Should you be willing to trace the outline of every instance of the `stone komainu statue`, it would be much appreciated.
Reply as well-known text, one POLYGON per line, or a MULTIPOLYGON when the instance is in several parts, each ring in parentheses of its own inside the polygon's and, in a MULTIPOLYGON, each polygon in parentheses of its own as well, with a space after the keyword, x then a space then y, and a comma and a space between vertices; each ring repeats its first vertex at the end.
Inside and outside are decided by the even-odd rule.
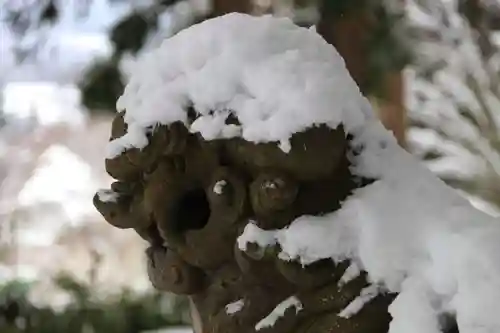
MULTIPOLYGON (((346 262, 336 265, 330 260, 320 261, 307 266, 278 259, 279 249, 268 248, 264 251, 257 246, 249 246, 247 251, 240 251, 236 240, 251 219, 263 230, 283 228, 302 215, 320 215, 337 210, 351 191, 363 182, 350 174, 348 161, 349 145, 342 127, 334 130, 326 127, 317 127, 292 136, 290 153, 283 152, 275 143, 259 144, 250 143, 238 138, 206 141, 196 134, 190 134, 183 123, 174 123, 169 126, 159 126, 151 133, 149 145, 143 150, 131 149, 115 158, 106 160, 106 171, 117 180, 112 186, 113 193, 117 195, 115 200, 105 200, 102 194, 95 196, 94 204, 109 223, 118 228, 132 228, 152 245, 148 250, 148 272, 152 283, 157 289, 190 296, 200 317, 204 332, 224 333, 255 332, 256 326, 282 302, 294 294, 301 301, 300 310, 290 306, 272 326, 260 328, 262 332, 288 333, 292 332, 335 333, 387 332, 390 319, 387 309, 391 296, 378 296, 350 319, 339 317, 338 313, 359 295, 361 289, 368 285, 363 274, 340 287, 340 279, 350 264, 346 262)), ((111 139, 116 139, 128 131, 122 114, 118 114, 113 122, 111 139)))
MULTIPOLYGON (((371 228, 394 225, 374 222, 394 220, 399 228, 411 228, 416 220, 408 219, 406 212, 430 208, 442 212, 441 204, 428 200, 416 206, 407 192, 403 199, 396 197, 413 185, 404 171, 414 165, 375 117, 347 72, 338 54, 314 31, 297 27, 287 20, 234 14, 207 21, 194 28, 187 29, 165 42, 158 52, 152 53, 132 77, 118 103, 119 112, 112 123, 110 154, 106 160, 106 170, 116 180, 109 190, 97 192, 93 203, 107 221, 117 228, 132 229, 151 244, 147 251, 149 278, 157 289, 189 296, 196 321, 196 333, 387 333, 391 319, 389 308, 395 294, 371 292, 367 274, 356 272, 356 264, 331 256, 329 240, 315 224, 325 222, 311 217, 303 236, 297 222, 302 217, 330 216, 335 222, 348 205, 351 215, 342 215, 343 222, 352 227, 351 219, 368 220, 356 216, 358 205, 343 204, 356 189, 363 187, 364 198, 376 201, 377 210, 367 210, 371 228), (322 239, 321 246, 308 247, 296 256, 315 257, 306 265, 286 257, 286 242, 266 240, 266 235, 293 230, 296 243, 314 243, 313 234, 322 239), (263 237, 245 238, 254 227, 263 237), (394 209, 394 199, 402 206, 394 209), (360 293, 365 299, 358 303, 360 293)), ((447 203, 450 207, 460 201, 438 181, 413 170, 426 183, 418 193, 429 193, 435 190, 451 198, 447 203)), ((398 239, 400 247, 377 253, 380 242, 372 242, 368 250, 383 262, 389 256, 404 268, 398 255, 407 245, 398 239)))

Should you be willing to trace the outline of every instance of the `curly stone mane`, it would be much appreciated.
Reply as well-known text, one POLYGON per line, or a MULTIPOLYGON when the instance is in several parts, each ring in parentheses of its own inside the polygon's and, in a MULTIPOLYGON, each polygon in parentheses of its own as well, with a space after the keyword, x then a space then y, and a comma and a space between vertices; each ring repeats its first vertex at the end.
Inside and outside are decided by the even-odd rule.
MULTIPOLYGON (((148 250, 148 273, 154 288, 183 295, 189 295, 199 317, 203 332, 218 333, 242 333, 259 331, 273 333, 384 333, 388 331, 390 319, 388 307, 394 295, 379 295, 349 319, 337 314, 352 302, 368 284, 365 273, 345 283, 338 283, 350 263, 344 262, 336 264, 330 260, 322 260, 306 266, 294 261, 285 261, 278 258, 280 250, 277 246, 263 248, 251 243, 244 252, 237 246, 237 239, 250 220, 263 230, 282 229, 302 215, 320 215, 335 211, 354 189, 364 185, 363 180, 356 179, 349 171, 349 140, 342 127, 331 129, 325 126, 318 126, 294 135, 291 140, 292 151, 285 153, 274 143, 251 143, 239 138, 205 141, 200 135, 189 133, 184 123, 174 123, 168 126, 161 125, 150 129, 148 146, 141 150, 133 148, 112 159, 106 160, 106 171, 117 180, 111 185, 112 200, 98 193, 94 198, 95 206, 108 222, 118 228, 131 228, 151 244, 148 250), (300 308, 290 307, 273 323, 265 325, 260 321, 269 315, 278 305, 292 296, 301 301, 300 308), (233 310, 229 304, 238 305, 233 310)), ((128 129, 121 112, 113 121, 111 139, 121 137, 128 129)), ((196 113, 190 110, 191 122, 196 113)))

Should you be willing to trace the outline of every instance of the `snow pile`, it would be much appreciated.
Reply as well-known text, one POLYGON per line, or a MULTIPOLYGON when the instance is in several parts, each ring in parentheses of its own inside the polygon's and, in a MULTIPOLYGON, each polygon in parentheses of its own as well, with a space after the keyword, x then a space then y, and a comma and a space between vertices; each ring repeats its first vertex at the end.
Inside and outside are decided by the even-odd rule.
MULTIPOLYGON (((469 202, 439 180, 423 167, 410 155, 392 144, 384 149, 370 144, 355 161, 357 175, 371 174, 380 180, 365 188, 357 190, 339 211, 321 217, 305 216, 298 219, 287 229, 272 231, 258 231, 255 225, 250 224, 239 240, 240 248, 250 241, 260 244, 279 244, 282 249, 281 259, 297 259, 305 265, 326 257, 338 261, 349 258, 361 263, 363 269, 367 271, 372 282, 400 294, 391 306, 390 311, 394 318, 391 324, 391 333, 425 332, 429 333, 440 332, 439 319, 444 313, 455 314, 462 332, 483 333, 500 331, 500 322, 494 305, 500 294, 500 222, 472 207, 469 202)), ((364 142, 377 142, 373 131, 371 139, 364 142)))
POLYGON ((228 315, 233 315, 238 312, 242 310, 245 304, 244 299, 240 299, 240 300, 234 302, 227 305, 225 308, 228 315))
POLYGON ((347 307, 342 310, 338 315, 343 318, 349 318, 358 313, 364 306, 367 303, 379 295, 379 289, 377 285, 371 285, 366 287, 361 290, 361 294, 357 297, 350 303, 349 303, 347 307))
POLYGON ((343 286, 357 277, 361 274, 361 270, 359 266, 356 262, 351 262, 349 266, 345 271, 343 275, 340 279, 337 286, 341 287, 343 286))
POLYGON ((257 323, 254 330, 258 331, 265 328, 273 327, 279 318, 283 317, 287 309, 295 307, 296 314, 303 309, 303 305, 297 297, 292 296, 282 302, 278 305, 276 307, 269 315, 257 323))
POLYGON ((221 181, 216 182, 215 186, 214 184, 213 192, 219 195, 223 194, 224 188, 227 184, 228 183, 224 180, 219 180, 221 181))
POLYGON ((99 190, 97 193, 99 200, 103 202, 118 202, 119 194, 111 190, 99 190))
POLYGON ((284 260, 298 260, 305 265, 327 257, 337 261, 351 259, 355 264, 344 281, 359 273, 359 268, 367 271, 373 286, 365 291, 359 300, 339 315, 353 314, 380 288, 400 293, 389 309, 393 317, 389 333, 439 333, 442 314, 456 315, 461 333, 483 333, 500 332, 500 320, 495 305, 500 297, 500 222, 472 207, 469 202, 447 186, 414 158, 398 146, 394 138, 382 126, 348 74, 338 53, 314 31, 296 27, 287 19, 230 14, 192 27, 167 40, 157 51, 151 52, 138 67, 118 104, 118 108, 126 110, 125 119, 129 126, 129 134, 110 143, 109 158, 130 147, 145 147, 148 143, 146 135, 148 128, 158 123, 167 124, 174 121, 186 121, 186 106, 191 102, 202 116, 190 127, 208 139, 239 135, 252 142, 277 142, 286 150, 291 135, 318 124, 326 124, 332 128, 342 123, 353 136, 352 146, 362 152, 351 159, 352 171, 356 175, 378 179, 372 184, 355 192, 340 210, 324 216, 302 216, 284 230, 262 231, 251 221, 238 241, 241 249, 250 241, 263 246, 279 244, 282 250, 280 256, 284 260), (241 122, 237 129, 225 125, 225 119, 232 112, 241 122))

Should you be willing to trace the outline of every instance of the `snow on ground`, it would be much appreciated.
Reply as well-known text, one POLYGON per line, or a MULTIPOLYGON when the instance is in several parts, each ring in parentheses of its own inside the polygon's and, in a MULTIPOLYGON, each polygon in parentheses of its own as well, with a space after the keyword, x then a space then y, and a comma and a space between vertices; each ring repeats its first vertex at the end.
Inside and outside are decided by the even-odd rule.
POLYGON ((79 104, 79 91, 73 86, 47 82, 28 83, 16 82, 7 85, 3 95, 3 110, 10 120, 0 133, 0 142, 5 142, 1 165, 2 181, 0 188, 0 244, 2 251, 0 270, 0 281, 19 279, 36 282, 31 296, 34 302, 48 303, 54 306, 63 306, 69 299, 49 281, 60 272, 69 272, 78 280, 89 283, 93 281, 95 289, 103 291, 103 295, 116 292, 125 287, 141 292, 151 288, 145 272, 143 253, 146 245, 132 232, 122 232, 105 223, 92 204, 92 198, 98 188, 109 186, 111 179, 105 172, 102 162, 105 151, 102 142, 107 142, 111 120, 110 116, 88 117, 79 104), (122 266, 124 261, 128 263, 126 267, 122 266), (95 269, 96 276, 90 276, 95 269))
POLYGON ((25 121, 32 119, 36 119, 38 126, 46 126, 61 122, 74 126, 82 126, 86 119, 86 115, 82 109, 81 104, 81 94, 78 88, 74 85, 60 85, 56 83, 44 81, 46 82, 15 82, 7 83, 3 90, 3 96, 0 100, 3 101, 1 108, 5 116, 25 121))
POLYGON ((103 294, 118 292, 120 288, 126 287, 141 292, 151 288, 145 271, 143 254, 146 245, 133 231, 125 232, 117 230, 103 221, 92 205, 92 198, 96 189, 110 184, 110 179, 103 170, 104 148, 98 144, 107 140, 111 119, 91 119, 81 130, 69 129, 58 135, 57 128, 45 127, 36 129, 32 136, 40 136, 36 145, 29 142, 24 145, 10 145, 8 159, 12 159, 12 165, 7 164, 7 172, 0 191, 0 210, 1 216, 0 237, 3 253, 1 260, 0 280, 21 279, 36 282, 32 295, 33 301, 58 305, 66 299, 51 283, 50 279, 62 271, 71 273, 76 279, 89 283, 93 278, 96 290, 104 290, 103 294), (33 158, 25 162, 16 158, 16 150, 21 149, 29 149, 33 158), (91 271, 97 269, 97 276, 91 277, 91 271), (89 145, 94 148, 89 153, 89 145))
MULTIPOLYGON (((68 300, 49 280, 61 271, 70 271, 78 280, 90 282, 92 269, 97 268, 96 289, 112 293, 125 286, 141 292, 150 287, 144 267, 143 251, 145 244, 132 232, 122 232, 106 224, 91 204, 96 188, 109 186, 111 179, 105 172, 103 164, 104 154, 102 143, 107 141, 111 120, 110 116, 90 117, 81 105, 81 98, 76 83, 85 68, 96 58, 109 56, 112 50, 107 35, 110 26, 130 10, 130 2, 122 1, 94 0, 87 9, 81 0, 60 1, 62 12, 54 27, 29 30, 23 38, 13 32, 4 21, 0 22, 0 71, 1 109, 8 122, 0 131, 0 150, 2 162, 0 166, 0 244, 2 251, 0 262, 0 282, 13 279, 37 281, 31 298, 35 301, 59 306, 68 300), (29 57, 17 64, 14 50, 21 45, 33 48, 29 57)), ((29 2, 16 1, 20 5, 29 6, 29 2)))
MULTIPOLYGON (((18 204, 22 207, 28 207, 47 202, 60 206, 67 221, 58 221, 64 224, 81 223, 81 217, 94 215, 94 206, 88 200, 91 194, 99 185, 93 176, 91 166, 65 147, 60 145, 54 144, 45 151, 40 158, 39 165, 32 176, 23 187, 17 199, 18 204)), ((55 221, 48 216, 47 226, 40 222, 35 229, 30 225, 22 236, 31 237, 32 242, 38 241, 45 245, 49 245, 54 243, 53 235, 51 229, 63 227, 65 225, 54 225, 55 221), (44 231, 49 233, 44 238, 44 231)), ((44 217, 37 214, 42 221, 44 217)), ((19 237, 16 241, 23 241, 19 237)))
POLYGON ((439 320, 442 314, 456 315, 460 331, 468 333, 488 333, 500 331, 500 319, 495 306, 500 296, 500 222, 475 208, 464 198, 437 178, 415 158, 398 146, 395 139, 381 124, 349 75, 340 56, 313 30, 298 28, 286 19, 232 14, 211 20, 185 30, 167 41, 141 61, 118 103, 118 109, 126 110, 125 119, 129 127, 127 135, 110 143, 108 157, 115 156, 130 147, 145 147, 148 143, 146 132, 150 126, 186 120, 186 106, 191 101, 201 116, 190 128, 209 139, 238 136, 254 142, 274 141, 287 148, 290 136, 318 124, 335 127, 341 123, 354 137, 352 148, 362 148, 359 155, 351 158, 353 174, 378 179, 375 183, 356 191, 338 211, 322 216, 301 216, 286 229, 270 231, 259 230, 251 221, 238 241, 242 249, 251 241, 262 246, 280 244, 282 260, 297 260, 305 265, 327 257, 337 261, 352 259, 367 271, 373 285, 400 293, 389 309, 393 317, 389 333, 440 332, 439 320), (229 114, 229 109, 238 117, 241 127, 230 127, 223 122, 229 114))

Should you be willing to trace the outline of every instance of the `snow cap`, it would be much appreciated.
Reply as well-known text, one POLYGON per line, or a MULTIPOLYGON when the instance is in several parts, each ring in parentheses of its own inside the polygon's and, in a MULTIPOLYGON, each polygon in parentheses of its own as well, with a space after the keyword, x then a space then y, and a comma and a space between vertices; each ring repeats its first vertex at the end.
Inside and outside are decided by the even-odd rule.
POLYGON ((160 47, 147 54, 139 63, 117 104, 118 111, 126 110, 125 119, 129 129, 126 135, 111 142, 109 146, 108 158, 113 158, 129 147, 143 148, 148 143, 145 132, 149 128, 158 124, 169 124, 176 121, 185 122, 192 132, 198 132, 207 140, 239 136, 251 142, 278 142, 284 150, 289 149, 288 141, 292 135, 318 124, 326 124, 333 128, 349 118, 349 123, 359 123, 371 113, 354 82, 346 70, 344 62, 335 49, 313 30, 296 26, 290 19, 268 16, 254 17, 246 14, 232 13, 193 26, 164 41, 160 47), (187 109, 190 104, 200 115, 192 125, 187 124, 187 109), (240 125, 226 124, 225 121, 230 114, 237 117, 240 125))

